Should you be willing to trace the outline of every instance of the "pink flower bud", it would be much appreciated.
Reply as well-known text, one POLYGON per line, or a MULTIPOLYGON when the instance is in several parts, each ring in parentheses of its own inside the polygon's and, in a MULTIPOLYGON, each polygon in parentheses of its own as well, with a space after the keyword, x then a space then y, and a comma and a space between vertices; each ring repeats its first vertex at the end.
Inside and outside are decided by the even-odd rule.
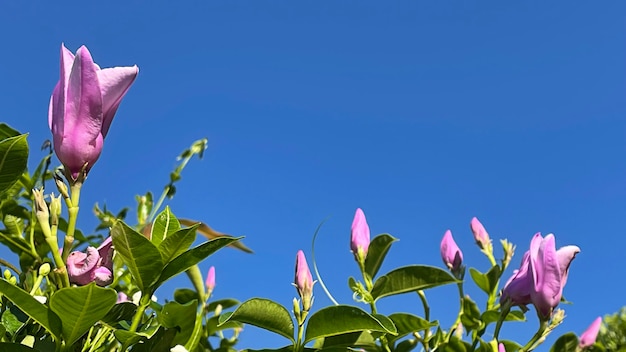
POLYGON ((52 132, 55 152, 71 178, 76 179, 83 167, 87 165, 86 172, 90 169, 100 156, 104 141, 114 116, 123 98, 138 74, 138 66, 128 67, 118 67, 101 69, 95 64, 89 51, 85 46, 80 47, 75 55, 62 45, 61 50, 60 80, 54 88, 49 107, 49 126, 52 132))
POLYGON ((498 352, 506 352, 506 350, 504 344, 500 343, 499 342, 498 348, 498 352))
POLYGON ((359 207, 356 211, 353 221, 351 231, 351 239, 350 246, 353 253, 357 261, 360 262, 364 261, 367 255, 368 249, 370 242, 370 230, 363 212, 359 207))
POLYGON ((487 232, 481 222, 475 217, 471 221, 470 226, 474 236, 476 242, 481 249, 488 248, 491 243, 491 240, 487 232))
POLYGON ((592 323, 581 335, 579 340, 579 344, 580 348, 584 348, 589 347, 595 344, 598 334, 602 324, 602 318, 598 316, 592 323))
POLYGON ((309 311, 312 303, 312 289, 314 284, 311 273, 308 266, 305 256, 302 250, 298 250, 296 260, 295 274, 295 278, 294 283, 296 287, 298 293, 302 301, 303 311, 309 311))
POLYGON ((453 238, 450 230, 447 230, 445 233, 440 246, 441 256, 444 263, 450 270, 454 272, 458 271, 461 267, 463 259, 463 255, 460 249, 456 243, 453 238))
POLYGON ((214 266, 211 266, 208 271, 205 283, 207 290, 209 296, 212 292, 215 286, 215 270, 214 266))

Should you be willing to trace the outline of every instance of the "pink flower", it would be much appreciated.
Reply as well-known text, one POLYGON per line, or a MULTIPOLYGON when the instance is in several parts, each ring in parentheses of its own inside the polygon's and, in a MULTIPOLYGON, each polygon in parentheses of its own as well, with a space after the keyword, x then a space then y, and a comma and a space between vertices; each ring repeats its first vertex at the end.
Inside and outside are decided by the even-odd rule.
POLYGON ((205 285, 207 289, 208 295, 210 296, 215 286, 215 270, 214 266, 211 266, 208 271, 205 283, 205 285))
POLYGON ((358 262, 363 262, 366 258, 370 242, 370 230, 363 212, 359 207, 356 211, 353 221, 351 231, 351 240, 350 244, 351 250, 355 257, 358 262))
POLYGON ((500 343, 499 342, 498 348, 498 352, 506 352, 506 350, 504 344, 500 343))
POLYGON ((491 240, 487 232, 481 222, 475 217, 471 221, 470 226, 476 242, 482 250, 483 249, 488 248, 491 243, 491 240))
POLYGON ((450 270, 454 272, 458 272, 461 268, 462 263, 463 259, 463 255, 460 249, 456 243, 453 238, 450 230, 447 230, 441 242, 440 250, 442 259, 444 263, 450 270))
POLYGON ((134 81, 138 73, 138 66, 108 68, 102 69, 94 63, 90 53, 85 46, 80 47, 75 56, 62 45, 61 50, 60 80, 54 88, 49 107, 49 125, 53 135, 54 149, 59 159, 66 169, 66 173, 75 180, 84 166, 87 165, 86 172, 92 167, 101 154, 104 139, 122 99, 134 81))
POLYGON ((302 301, 303 310, 307 312, 310 308, 312 303, 312 289, 314 284, 311 273, 308 266, 305 256, 302 250, 298 250, 296 260, 295 274, 295 278, 294 283, 296 287, 298 293, 302 301))
POLYGON ((113 264, 112 259, 113 255, 112 238, 108 237, 97 249, 93 247, 89 246, 86 253, 75 251, 68 256, 66 263, 70 282, 79 285, 85 285, 91 282, 96 282, 97 285, 102 286, 109 285, 113 280, 113 264))
POLYGON ((569 266, 576 255, 581 250, 576 246, 565 246, 556 251, 554 235, 550 234, 543 238, 539 232, 533 238, 530 245, 530 250, 525 253, 520 267, 508 281, 505 285, 501 299, 501 304, 508 300, 517 305, 525 305, 532 302, 541 318, 545 319, 549 318, 553 310, 561 300, 563 289, 567 281, 569 266))
POLYGON ((598 316, 592 323, 582 334, 579 340, 579 344, 580 348, 584 348, 589 347, 595 344, 598 334, 602 324, 602 318, 598 316))

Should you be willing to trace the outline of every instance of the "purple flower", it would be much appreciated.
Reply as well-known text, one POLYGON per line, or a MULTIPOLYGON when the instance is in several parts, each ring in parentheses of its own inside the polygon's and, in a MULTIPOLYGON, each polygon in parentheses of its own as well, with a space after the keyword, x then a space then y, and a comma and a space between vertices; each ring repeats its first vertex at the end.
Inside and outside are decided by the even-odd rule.
POLYGON ((450 270, 454 272, 458 272, 461 267, 463 259, 463 255, 453 238, 450 230, 447 230, 444 235, 440 245, 441 256, 444 263, 450 270))
POLYGON ((211 266, 208 271, 205 283, 205 285, 207 289, 208 295, 210 296, 215 286, 215 270, 214 266, 211 266))
POLYGON ((73 179, 77 178, 83 167, 87 165, 86 172, 92 167, 99 157, 102 150, 104 139, 122 99, 134 81, 138 73, 138 66, 108 68, 102 69, 94 63, 90 53, 85 46, 80 47, 75 56, 66 48, 62 44, 61 51, 60 79, 54 88, 49 107, 49 125, 53 135, 54 149, 59 159, 66 169, 66 173, 73 179))
POLYGON ((504 344, 500 343, 499 342, 498 348, 498 352, 506 352, 506 350, 504 344))
POLYGON ((296 260, 295 274, 295 278, 294 283, 296 287, 298 293, 302 301, 303 311, 309 311, 312 303, 312 289, 314 284, 311 273, 308 266, 305 256, 302 250, 298 250, 296 260))
POLYGON ((579 340, 579 344, 580 348, 584 348, 589 347, 595 344, 600 328, 602 324, 602 318, 598 316, 592 323, 581 335, 579 340))
POLYGON ((370 242, 370 230, 363 212, 359 207, 356 211, 353 221, 351 231, 351 240, 350 244, 351 250, 355 257, 358 262, 363 262, 367 255, 368 249, 370 242))
POLYGON ((108 237, 97 249, 93 247, 89 246, 85 253, 78 251, 71 252, 66 262, 70 282, 79 285, 85 285, 91 282, 96 282, 97 285, 102 286, 109 285, 113 280, 113 264, 112 259, 113 255, 112 238, 108 237))
POLYGON ((520 267, 508 281, 505 285, 501 298, 501 304, 508 300, 515 305, 525 305, 532 302, 541 318, 545 319, 549 318, 553 310, 561 300, 563 289, 567 281, 569 267, 576 254, 580 252, 579 246, 565 246, 556 251, 554 235, 550 234, 543 238, 539 232, 533 238, 530 245, 530 250, 525 253, 520 267))
POLYGON ((491 240, 487 232, 481 222, 475 217, 471 221, 470 226, 476 242, 482 250, 483 249, 487 248, 491 245, 491 240))

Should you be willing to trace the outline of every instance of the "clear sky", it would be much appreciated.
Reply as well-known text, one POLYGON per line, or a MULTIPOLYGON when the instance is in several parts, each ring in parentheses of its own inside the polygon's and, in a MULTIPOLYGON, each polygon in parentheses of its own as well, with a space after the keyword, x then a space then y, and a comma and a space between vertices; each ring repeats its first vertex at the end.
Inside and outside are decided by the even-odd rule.
MULTIPOLYGON (((43 156, 37 147, 50 136, 47 124, 48 99, 59 76, 59 47, 63 41, 72 52, 86 44, 101 67, 139 65, 140 73, 117 113, 101 156, 84 187, 79 227, 90 232, 97 223, 89 212, 95 201, 115 210, 134 205, 134 196, 149 190, 159 193, 180 151, 202 136, 210 139, 204 160, 189 163, 171 206, 175 215, 204 221, 219 230, 246 237, 244 242, 256 251, 252 256, 227 248, 201 264, 202 271, 216 265, 215 298, 233 297, 242 301, 255 296, 271 298, 289 307, 296 292, 291 285, 296 251, 303 248, 310 260, 310 240, 317 225, 326 218, 316 249, 318 265, 326 284, 342 303, 353 304, 346 278, 359 275, 349 248, 349 232, 355 208, 363 207, 373 234, 387 232, 400 239, 380 273, 399 266, 422 263, 440 266, 439 243, 446 229, 451 229, 468 265, 485 270, 489 264, 474 244, 468 221, 477 215, 494 239, 507 238, 519 246, 512 267, 516 267, 534 232, 555 233, 558 246, 576 244, 583 250, 572 265, 565 292, 567 320, 555 333, 582 332, 596 316, 614 312, 624 304, 624 249, 626 245, 626 141, 626 61, 625 2, 455 1, 406 1, 390 2, 350 1, 178 1, 41 2, 4 1, 0 3, 0 28, 4 54, 0 60, 0 120, 30 135, 31 161, 43 156)), ((433 315, 449 326, 458 310, 455 286, 428 291, 433 315)), ((278 347, 288 343, 285 339, 247 326, 238 348, 278 347)), ((416 295, 391 297, 381 302, 382 312, 406 311, 423 314, 416 295)), ((531 310, 529 324, 505 325, 501 335, 526 341, 534 331, 536 318, 531 310)), ((157 293, 160 300, 170 297, 174 287, 192 287, 184 275, 157 293)), ((331 304, 317 284, 314 308, 331 304)), ((481 302, 485 296, 469 287, 467 293, 481 302)))

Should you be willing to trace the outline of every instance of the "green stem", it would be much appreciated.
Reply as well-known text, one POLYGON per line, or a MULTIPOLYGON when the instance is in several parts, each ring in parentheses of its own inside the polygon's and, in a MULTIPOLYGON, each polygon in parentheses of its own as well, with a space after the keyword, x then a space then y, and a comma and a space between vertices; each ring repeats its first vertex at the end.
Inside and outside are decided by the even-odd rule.
POLYGON ((450 341, 449 340, 452 334, 456 329, 461 321, 461 318, 463 314, 463 304, 464 296, 463 283, 461 282, 457 284, 460 300, 460 306, 459 311, 457 317, 455 321, 451 327, 446 337, 446 341, 450 341))
POLYGON ((541 321, 539 329, 537 331, 524 347, 517 352, 521 352, 532 351, 534 348, 536 343, 544 334, 548 326, 548 321, 546 320, 542 320, 544 321, 541 321))
MULTIPOLYGON (((418 290, 417 293, 420 298, 421 301, 424 309, 424 317, 426 321, 430 322, 430 308, 427 301, 425 294, 422 290, 418 290)), ((430 350, 429 347, 428 342, 427 342, 430 336, 430 328, 429 328, 425 330, 424 337, 422 340, 422 343, 424 347, 424 351, 428 352, 430 350)))
POLYGON ((48 244, 51 250, 54 261, 58 272, 62 277, 62 283, 61 287, 70 287, 69 279, 65 263, 61 257, 59 251, 56 233, 53 233, 47 218, 38 218, 40 226, 47 244, 48 244))
POLYGON ((498 340, 501 327, 507 315, 509 314, 510 310, 510 305, 506 303, 505 304, 502 308, 502 310, 499 318, 496 324, 496 326, 494 331, 494 335, 493 339, 498 340))
POLYGON ((68 225, 65 237, 62 258, 65 262, 70 253, 74 243, 74 237, 79 209, 80 192, 83 183, 77 182, 70 186, 71 196, 69 203, 66 199, 66 203, 68 206, 68 225))
POLYGON ((186 273, 190 279, 194 287, 198 293, 198 295, 201 299, 202 302, 204 302, 208 299, 203 279, 202 274, 197 264, 187 269, 186 273))
POLYGON ((129 331, 132 332, 136 332, 139 325, 143 317, 143 315, 147 307, 149 306, 151 298, 151 294, 149 292, 148 294, 142 293, 142 296, 140 300, 139 305, 135 314, 132 321, 129 331))

